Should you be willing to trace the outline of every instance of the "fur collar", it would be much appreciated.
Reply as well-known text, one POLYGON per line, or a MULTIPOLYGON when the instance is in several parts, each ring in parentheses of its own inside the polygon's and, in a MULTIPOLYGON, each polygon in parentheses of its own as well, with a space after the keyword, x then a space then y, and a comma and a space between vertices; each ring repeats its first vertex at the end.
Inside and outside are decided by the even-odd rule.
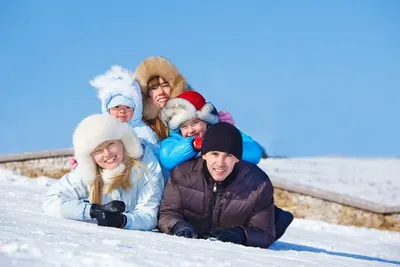
POLYGON ((123 163, 122 163, 116 168, 111 170, 109 169, 103 169, 101 174, 104 184, 107 184, 111 183, 112 179, 117 176, 121 174, 122 174, 126 167, 127 166, 123 163))

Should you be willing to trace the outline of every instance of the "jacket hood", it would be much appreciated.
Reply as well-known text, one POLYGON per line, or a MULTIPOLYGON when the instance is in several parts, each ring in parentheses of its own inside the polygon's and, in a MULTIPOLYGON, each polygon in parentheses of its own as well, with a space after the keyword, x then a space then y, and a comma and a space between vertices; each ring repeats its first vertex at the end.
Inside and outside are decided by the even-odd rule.
POLYGON ((139 84, 134 80, 134 76, 130 71, 119 66, 112 66, 110 70, 103 74, 97 76, 89 83, 98 90, 98 96, 101 101, 102 111, 103 114, 109 114, 109 109, 117 104, 131 106, 134 110, 133 116, 128 123, 131 127, 135 127, 139 125, 142 120, 142 114, 143 110, 142 97, 139 84))
POLYGON ((147 84, 150 78, 154 76, 158 76, 162 77, 170 84, 171 88, 171 93, 170 98, 176 97, 181 93, 185 91, 189 90, 189 86, 186 80, 182 75, 174 64, 166 58, 161 56, 152 56, 143 60, 137 67, 134 73, 135 79, 138 83, 140 87, 142 95, 143 109, 143 116, 145 120, 149 120, 157 118, 160 108, 157 104, 155 104, 149 95, 149 88, 147 88, 147 84))

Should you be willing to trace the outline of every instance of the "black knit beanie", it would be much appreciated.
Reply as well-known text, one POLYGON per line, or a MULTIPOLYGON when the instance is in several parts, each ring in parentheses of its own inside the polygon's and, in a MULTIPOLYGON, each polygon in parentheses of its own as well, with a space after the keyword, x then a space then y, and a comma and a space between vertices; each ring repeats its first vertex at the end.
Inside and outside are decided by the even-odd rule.
POLYGON ((233 155, 240 160, 242 159, 243 149, 243 141, 242 136, 239 130, 234 126, 228 123, 224 122, 218 122, 208 128, 203 139, 202 147, 201 151, 203 155, 210 151, 218 151, 227 153, 233 155))

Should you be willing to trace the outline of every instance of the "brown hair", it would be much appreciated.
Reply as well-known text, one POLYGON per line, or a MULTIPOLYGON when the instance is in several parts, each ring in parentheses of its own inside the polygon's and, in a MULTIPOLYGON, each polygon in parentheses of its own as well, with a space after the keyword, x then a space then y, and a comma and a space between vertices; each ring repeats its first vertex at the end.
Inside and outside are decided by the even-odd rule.
MULTIPOLYGON (((100 166, 96 164, 96 176, 95 180, 90 189, 89 202, 97 204, 102 204, 102 195, 110 193, 114 189, 122 187, 125 192, 132 188, 132 169, 135 168, 140 180, 141 176, 141 170, 140 170, 143 166, 140 161, 129 156, 124 147, 124 159, 123 163, 125 164, 125 170, 119 175, 113 178, 110 184, 106 187, 104 187, 104 183, 101 174, 101 170, 100 166)), ((99 147, 104 145, 102 143, 99 147)))
POLYGON ((160 82, 160 78, 166 83, 171 86, 171 85, 167 80, 160 76, 156 75, 151 77, 150 77, 147 83, 148 93, 152 88, 156 88, 163 84, 161 83, 160 82))
POLYGON ((169 132, 169 128, 163 123, 161 119, 157 117, 157 118, 151 120, 147 120, 145 121, 149 127, 151 127, 157 136, 160 142, 170 136, 169 132))
MULTIPOLYGON (((157 118, 149 120, 145 120, 148 126, 152 128, 155 133, 160 141, 161 141, 169 137, 169 130, 167 126, 157 117, 157 118)), ((160 78, 171 86, 167 80, 160 76, 156 75, 150 77, 147 83, 147 88, 150 90, 157 87, 161 85, 163 83, 160 83, 160 78)))

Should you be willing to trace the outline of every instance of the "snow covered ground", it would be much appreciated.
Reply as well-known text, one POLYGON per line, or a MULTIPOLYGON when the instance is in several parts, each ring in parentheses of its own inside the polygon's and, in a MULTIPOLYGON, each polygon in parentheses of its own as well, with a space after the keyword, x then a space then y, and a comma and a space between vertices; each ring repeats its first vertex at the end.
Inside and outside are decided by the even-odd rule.
POLYGON ((116 266, 120 267, 129 266, 248 266, 400 266, 400 233, 334 225, 322 222, 296 219, 281 240, 274 243, 270 249, 249 248, 237 245, 203 240, 191 240, 153 232, 132 231, 99 227, 95 224, 54 218, 45 216, 40 207, 41 198, 48 186, 57 181, 46 178, 31 179, 13 174, 9 171, 0 169, 0 251, 0 267, 11 266, 116 266))
POLYGON ((400 159, 380 159, 324 158, 290 158, 276 159, 272 158, 263 161, 258 165, 267 172, 274 184, 280 183, 310 190, 315 189, 320 192, 322 190, 326 192, 335 194, 334 200, 338 200, 350 202, 344 204, 351 204, 358 203, 365 208, 371 208, 372 211, 385 210, 391 213, 400 213, 400 159))

